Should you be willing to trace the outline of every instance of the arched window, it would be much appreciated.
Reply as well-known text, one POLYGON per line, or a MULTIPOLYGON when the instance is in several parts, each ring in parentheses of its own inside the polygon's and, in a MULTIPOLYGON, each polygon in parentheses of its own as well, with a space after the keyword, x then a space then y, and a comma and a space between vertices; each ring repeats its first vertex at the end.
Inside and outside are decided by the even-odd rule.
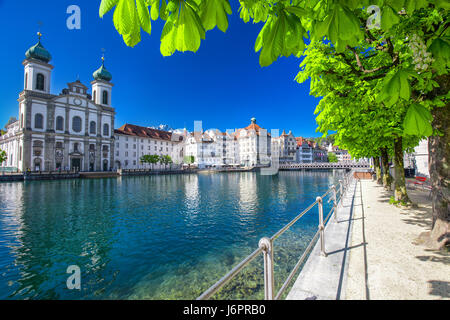
POLYGON ((93 95, 93 100, 96 104, 96 90, 94 90, 93 95))
POLYGON ((72 130, 75 132, 81 132, 82 124, 82 119, 80 117, 76 116, 75 116, 72 121, 72 130))
POLYGON ((104 124, 103 127, 103 135, 105 136, 109 136, 109 126, 108 124, 104 124))
POLYGON ((44 88, 44 84, 45 78, 43 74, 39 73, 38 75, 37 73, 36 82, 36 89, 38 90, 42 90, 43 92, 44 88))
POLYGON ((60 131, 64 130, 64 120, 62 116, 57 116, 56 119, 56 130, 60 130, 60 131))
POLYGON ((93 121, 91 121, 90 124, 90 134, 95 134, 96 132, 96 123, 93 121))
POLYGON ((26 73, 25 76, 25 89, 27 89, 28 85, 28 73, 26 73))
POLYGON ((105 89, 102 94, 102 104, 103 104, 107 105, 108 103, 108 93, 105 89))
POLYGON ((36 114, 35 115, 35 128, 39 129, 43 129, 43 115, 39 113, 38 113, 36 114))

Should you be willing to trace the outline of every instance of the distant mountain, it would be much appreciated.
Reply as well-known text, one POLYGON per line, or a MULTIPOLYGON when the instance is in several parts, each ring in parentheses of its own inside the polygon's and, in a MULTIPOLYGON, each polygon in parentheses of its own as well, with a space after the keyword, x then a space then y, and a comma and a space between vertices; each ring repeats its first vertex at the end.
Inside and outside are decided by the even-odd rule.
POLYGON ((149 128, 165 131, 171 132, 175 130, 168 125, 166 124, 160 124, 160 125, 156 127, 154 126, 149 127, 149 128))

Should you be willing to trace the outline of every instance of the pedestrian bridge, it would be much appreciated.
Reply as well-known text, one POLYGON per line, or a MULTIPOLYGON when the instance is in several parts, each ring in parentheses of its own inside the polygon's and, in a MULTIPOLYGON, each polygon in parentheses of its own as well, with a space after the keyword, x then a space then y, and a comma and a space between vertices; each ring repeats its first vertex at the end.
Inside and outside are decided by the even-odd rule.
POLYGON ((365 162, 357 162, 359 163, 351 162, 326 163, 318 162, 313 163, 292 163, 288 164, 284 163, 279 165, 279 170, 289 170, 312 169, 351 169, 356 168, 369 169, 370 167, 369 163, 365 162))

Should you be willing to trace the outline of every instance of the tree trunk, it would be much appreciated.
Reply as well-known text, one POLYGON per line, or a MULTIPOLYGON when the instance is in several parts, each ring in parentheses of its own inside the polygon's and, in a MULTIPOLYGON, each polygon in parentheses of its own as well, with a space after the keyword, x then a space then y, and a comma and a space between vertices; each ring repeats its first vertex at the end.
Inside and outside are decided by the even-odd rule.
POLYGON ((386 190, 391 191, 392 177, 390 174, 389 169, 389 160, 388 153, 386 148, 382 148, 384 149, 381 149, 381 159, 383 171, 383 185, 386 190))
POLYGON ((429 164, 432 192, 432 230, 430 236, 431 246, 438 249, 450 244, 449 224, 450 196, 450 178, 449 174, 450 158, 450 103, 445 106, 438 108, 436 107, 432 110, 433 120, 432 124, 434 129, 439 131, 442 135, 437 135, 429 137, 429 164))
POLYGON ((394 140, 394 166, 395 178, 394 176, 395 186, 394 195, 395 201, 399 201, 402 205, 403 204, 410 202, 409 198, 406 191, 405 179, 404 170, 404 160, 402 142, 402 137, 396 137, 394 140))
POLYGON ((376 178, 377 184, 382 184, 382 180, 380 164, 379 157, 373 157, 374 169, 375 167, 376 178))

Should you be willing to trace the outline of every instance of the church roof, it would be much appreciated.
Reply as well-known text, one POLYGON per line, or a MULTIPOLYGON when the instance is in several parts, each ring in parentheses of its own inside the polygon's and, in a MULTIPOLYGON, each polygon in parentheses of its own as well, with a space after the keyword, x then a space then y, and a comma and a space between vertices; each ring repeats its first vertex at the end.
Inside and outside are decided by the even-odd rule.
POLYGON ((102 64, 100 68, 96 70, 93 74, 94 79, 97 80, 111 81, 112 77, 111 73, 108 71, 104 65, 104 62, 102 62, 102 64))
POLYGON ((41 61, 47 63, 52 59, 52 57, 48 50, 45 49, 39 39, 38 43, 28 49, 25 54, 27 59, 33 58, 41 61))

